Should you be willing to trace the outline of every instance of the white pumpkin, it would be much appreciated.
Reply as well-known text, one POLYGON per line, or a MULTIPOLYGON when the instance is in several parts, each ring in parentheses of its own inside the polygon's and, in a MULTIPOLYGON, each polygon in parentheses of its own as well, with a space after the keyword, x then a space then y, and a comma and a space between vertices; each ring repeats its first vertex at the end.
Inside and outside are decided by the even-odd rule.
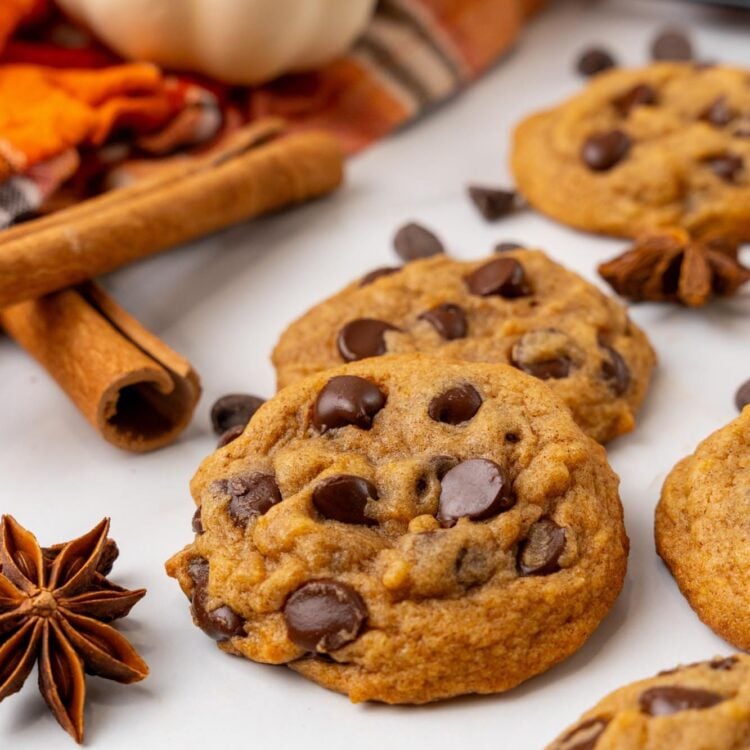
POLYGON ((64 10, 90 27, 99 37, 126 58, 150 61, 169 68, 197 71, 231 83, 258 84, 287 72, 308 70, 320 66, 346 51, 368 22, 377 0, 57 0, 64 10))

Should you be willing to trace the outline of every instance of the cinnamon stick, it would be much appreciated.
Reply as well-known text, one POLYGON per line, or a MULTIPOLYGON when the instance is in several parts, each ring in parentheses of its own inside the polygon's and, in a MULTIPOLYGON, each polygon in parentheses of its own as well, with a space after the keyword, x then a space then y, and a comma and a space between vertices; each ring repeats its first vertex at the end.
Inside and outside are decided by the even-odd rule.
POLYGON ((110 271, 135 260, 261 214, 329 193, 341 183, 343 168, 342 156, 337 140, 322 131, 285 135, 281 121, 270 118, 242 129, 221 151, 177 161, 156 175, 0 233, 0 308, 38 297, 110 271))
POLYGON ((0 326, 48 371, 102 437, 117 447, 138 452, 153 450, 172 442, 190 421, 201 391, 199 379, 189 362, 163 343, 116 303, 100 286, 92 282, 0 310, 0 326))

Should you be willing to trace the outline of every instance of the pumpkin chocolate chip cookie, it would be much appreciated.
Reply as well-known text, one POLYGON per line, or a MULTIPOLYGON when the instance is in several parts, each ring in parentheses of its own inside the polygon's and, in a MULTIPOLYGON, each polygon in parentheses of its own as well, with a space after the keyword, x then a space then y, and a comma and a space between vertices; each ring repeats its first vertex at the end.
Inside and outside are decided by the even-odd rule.
POLYGON ((519 190, 534 207, 560 221, 584 230, 631 237, 656 228, 679 226, 696 235, 726 235, 745 240, 750 239, 750 72, 742 69, 682 62, 663 62, 639 69, 618 69, 598 75, 583 92, 555 108, 531 116, 517 127, 511 161, 519 190))
POLYGON ((280 389, 308 375, 346 362, 391 353, 421 352, 452 359, 507 363, 546 382, 571 410, 582 430, 602 443, 634 428, 634 416, 646 393, 655 357, 645 335, 630 321, 623 307, 574 273, 553 262, 541 252, 518 248, 503 252, 489 260, 468 262, 437 255, 373 277, 371 273, 309 311, 285 330, 273 354, 280 389))
POLYGON ((584 435, 546 386, 506 365, 454 362, 416 354, 368 359, 312 376, 283 390, 258 410, 243 435, 204 461, 191 486, 198 508, 195 540, 170 560, 166 568, 192 600, 193 619, 228 652, 261 662, 286 665, 322 685, 348 694, 353 701, 373 700, 395 703, 423 703, 460 694, 502 692, 559 662, 582 646, 612 605, 622 586, 628 547, 615 478, 602 447, 584 435))
POLYGON ((549 746, 548 750, 744 750, 750 746, 750 656, 737 655, 677 668, 621 688, 606 697, 549 746))
POLYGON ((750 594, 747 575, 750 568, 750 540, 747 533, 750 520, 750 408, 746 407, 738 418, 704 440, 693 454, 678 463, 667 478, 656 513, 656 539, 658 552, 672 572, 681 590, 700 618, 718 634, 739 648, 750 650, 750 594))

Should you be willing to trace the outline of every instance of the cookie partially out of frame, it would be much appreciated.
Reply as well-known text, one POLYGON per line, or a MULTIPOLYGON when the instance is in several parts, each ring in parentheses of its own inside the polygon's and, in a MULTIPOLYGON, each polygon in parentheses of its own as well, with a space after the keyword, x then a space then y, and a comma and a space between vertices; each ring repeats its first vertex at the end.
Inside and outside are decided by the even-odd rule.
POLYGON ((602 443, 633 429, 636 412, 645 395, 654 363, 654 354, 644 333, 630 321, 623 307, 576 274, 560 266, 540 251, 517 249, 484 260, 467 262, 441 255, 409 263, 401 269, 386 269, 385 275, 368 275, 313 308, 286 329, 272 354, 280 389, 309 374, 342 364, 347 360, 392 353, 422 352, 447 358, 510 364, 541 379, 565 402, 584 431, 602 443))
POLYGON ((658 552, 672 572, 681 590, 700 618, 718 634, 739 648, 750 650, 750 589, 747 584, 750 567, 750 408, 746 407, 737 419, 715 432, 700 444, 694 453, 678 463, 666 479, 656 513, 656 540, 658 552))
POLYGON ((512 167, 519 190, 534 207, 560 221, 581 229, 620 236, 635 236, 652 229, 679 226, 697 235, 721 235, 750 240, 750 71, 726 66, 665 62, 638 69, 616 69, 597 76, 581 93, 551 109, 533 115, 520 123, 513 138, 512 167))
POLYGON ((676 668, 616 690, 583 715, 579 721, 548 746, 546 750, 746 750, 750 745, 750 656, 736 655, 676 668))
POLYGON ((508 366, 457 362, 414 355, 373 358, 312 376, 281 391, 257 411, 243 435, 205 460, 191 484, 198 509, 194 522, 195 539, 166 566, 192 601, 193 619, 227 651, 259 662, 286 665, 323 686, 348 694, 353 701, 423 703, 460 694, 502 692, 556 664, 580 648, 612 606, 623 584, 628 546, 614 472, 608 466, 604 449, 581 432, 568 412, 542 383, 508 366))

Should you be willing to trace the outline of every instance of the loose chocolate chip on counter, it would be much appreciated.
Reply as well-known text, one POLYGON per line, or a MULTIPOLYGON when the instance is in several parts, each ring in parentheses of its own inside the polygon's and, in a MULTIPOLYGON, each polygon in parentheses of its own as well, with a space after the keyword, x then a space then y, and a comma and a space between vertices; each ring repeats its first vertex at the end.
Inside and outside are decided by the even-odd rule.
POLYGON ((367 614, 365 603, 357 592, 346 584, 329 580, 320 580, 306 583, 296 590, 286 601, 283 612, 289 638, 298 646, 308 651, 316 653, 327 653, 338 649, 356 639, 365 625, 367 614))
POLYGON ((236 425, 231 427, 223 433, 217 442, 217 448, 221 448, 224 447, 238 438, 242 435, 245 429, 243 425, 236 425))
POLYGON ((750 402, 750 380, 748 380, 739 387, 735 395, 735 404, 740 413, 750 402))
POLYGON ((364 287, 369 285, 380 278, 394 274, 402 269, 399 267, 381 267, 373 270, 363 276, 360 280, 359 286, 364 287))
POLYGON ((554 379, 561 379, 569 376, 573 368, 573 362, 568 353, 571 343, 567 335, 555 329, 538 329, 526 333, 520 340, 515 343, 511 351, 511 364, 521 370, 533 376, 543 380, 554 379))
POLYGON ((453 425, 461 424, 473 418, 482 404, 482 398, 474 387, 468 384, 464 384, 450 389, 433 398, 428 408, 428 415, 435 421, 453 425))
POLYGON ((606 171, 612 168, 626 156, 631 146, 631 141, 628 135, 620 130, 613 130, 608 132, 594 134, 587 138, 581 149, 581 158, 588 167, 594 171, 606 171))
POLYGON ((647 106, 657 104, 657 95, 654 89, 650 86, 646 84, 638 84, 627 91, 612 102, 622 116, 627 116, 633 108, 640 106, 647 106))
POLYGON ((200 506, 196 510, 192 518, 192 529, 195 534, 199 535, 204 533, 204 529, 202 521, 202 510, 200 506))
POLYGON ((735 182, 744 168, 744 163, 741 156, 730 154, 719 156, 707 159, 706 163, 716 175, 725 181, 731 183, 735 182))
POLYGON ((687 61, 693 59, 693 52, 691 40, 683 30, 674 28, 661 31, 654 40, 651 47, 652 58, 655 60, 687 61))
POLYGON ((456 304, 446 303, 437 306, 421 314, 418 319, 425 320, 431 324, 443 339, 452 340, 463 338, 467 335, 467 323, 465 314, 462 308, 456 304))
POLYGON ((365 511, 368 501, 378 501, 378 494, 376 488, 368 481, 363 478, 352 475, 339 475, 328 478, 317 485, 313 493, 313 506, 326 518, 350 524, 372 525, 377 522, 366 516, 365 511))
POLYGON ((724 700, 724 697, 714 692, 698 688, 689 688, 675 685, 671 686, 667 685, 652 688, 645 691, 639 696, 639 705, 642 713, 652 716, 665 716, 687 710, 694 710, 711 708, 724 700))
POLYGON ((349 362, 382 355, 387 351, 384 336, 387 331, 396 331, 400 329, 388 323, 377 319, 361 318, 349 322, 340 330, 337 340, 337 345, 339 352, 344 360, 349 362))
POLYGON ((312 420, 315 427, 321 432, 331 429, 352 425, 366 430, 371 428, 374 417, 385 406, 386 396, 379 388, 369 381, 356 376, 337 376, 330 379, 326 385, 320 392, 313 407, 312 420))
POLYGON ((470 292, 477 295, 484 296, 497 295, 506 298, 514 298, 529 295, 531 290, 526 278, 524 268, 515 258, 502 257, 485 264, 477 269, 464 279, 470 292))
POLYGON ((205 633, 215 640, 222 641, 235 636, 244 635, 244 620, 226 604, 212 610, 207 610, 209 563, 205 558, 196 558, 188 564, 188 571, 194 585, 191 607, 195 622, 205 633))
POLYGON ((559 571, 559 560, 565 548, 566 540, 566 531, 549 518, 542 518, 531 526, 524 541, 519 545, 518 560, 519 572, 523 575, 548 575, 559 571))
POLYGON ((593 718, 582 723, 573 729, 560 740, 559 745, 556 745, 556 750, 594 750, 598 740, 609 724, 609 719, 603 718, 593 718))
POLYGON ((514 504, 515 500, 510 490, 509 483, 502 470, 496 463, 485 459, 469 459, 458 464, 447 472, 441 481, 441 489, 437 517, 444 525, 451 525, 464 516, 476 521, 487 519, 511 508, 514 504))
POLYGON ((237 526, 244 527, 254 518, 264 515, 274 505, 282 501, 281 493, 273 476, 260 473, 256 473, 246 476, 233 477, 227 481, 227 491, 231 497, 228 506, 229 515, 237 526))
POLYGON ((612 55, 604 49, 599 47, 593 47, 584 51, 579 57, 577 61, 576 68, 579 73, 588 77, 595 75, 605 70, 615 67, 616 63, 612 55))
POLYGON ((723 127, 729 124, 735 118, 735 112, 729 105, 725 96, 720 96, 708 107, 702 113, 700 118, 717 127, 723 127))
POLYGON ((629 367, 619 352, 605 342, 601 340, 599 342, 599 347, 605 351, 607 356, 603 359, 601 367, 601 375, 604 380, 610 383, 612 391, 619 396, 623 395, 629 388, 631 380, 631 375, 629 367))
POLYGON ((419 224, 412 222, 400 228, 396 233, 393 240, 394 247, 397 254, 404 262, 430 257, 445 252, 443 244, 434 233, 419 224))
POLYGON ((475 185, 471 185, 467 189, 470 198, 475 205, 482 216, 489 221, 493 221, 503 217, 512 211, 516 205, 516 192, 511 190, 507 190, 484 187, 475 185))
POLYGON ((265 402, 262 398, 247 394, 229 394, 218 399, 211 408, 211 419, 214 431, 218 435, 222 435, 231 428, 237 426, 245 427, 255 413, 265 402))
POLYGON ((522 244, 512 241, 505 241, 497 244, 494 248, 494 253, 502 253, 525 248, 522 244))

